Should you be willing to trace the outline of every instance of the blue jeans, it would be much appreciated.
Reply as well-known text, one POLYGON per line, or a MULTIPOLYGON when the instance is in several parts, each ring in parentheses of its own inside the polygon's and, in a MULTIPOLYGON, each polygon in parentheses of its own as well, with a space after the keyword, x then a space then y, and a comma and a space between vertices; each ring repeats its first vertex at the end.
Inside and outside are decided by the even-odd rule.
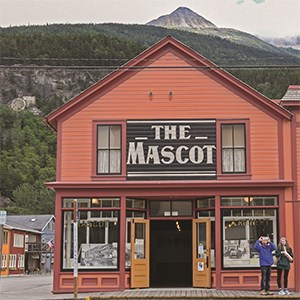
POLYGON ((269 291, 270 287, 271 270, 271 266, 261 266, 261 290, 269 291))

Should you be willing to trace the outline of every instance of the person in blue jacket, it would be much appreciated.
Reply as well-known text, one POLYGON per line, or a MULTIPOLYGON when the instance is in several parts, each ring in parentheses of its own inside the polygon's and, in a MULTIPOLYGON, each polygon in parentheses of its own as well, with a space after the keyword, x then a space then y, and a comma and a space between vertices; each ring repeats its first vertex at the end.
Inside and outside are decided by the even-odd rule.
POLYGON ((263 236, 261 236, 255 243, 253 248, 259 252, 259 260, 261 271, 261 289, 260 294, 263 295, 271 295, 274 294, 270 292, 271 267, 274 261, 272 251, 276 250, 276 248, 275 244, 271 242, 269 237, 263 236))

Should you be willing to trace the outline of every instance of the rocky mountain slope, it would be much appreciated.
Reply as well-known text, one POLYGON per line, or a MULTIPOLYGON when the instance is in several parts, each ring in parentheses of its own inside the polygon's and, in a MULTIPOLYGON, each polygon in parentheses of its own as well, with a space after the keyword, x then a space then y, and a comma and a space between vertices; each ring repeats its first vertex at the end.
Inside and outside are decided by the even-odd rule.
POLYGON ((171 13, 172 14, 162 16, 157 19, 151 21, 145 24, 148 25, 158 26, 176 29, 188 29, 211 28, 216 28, 216 26, 212 23, 190 9, 186 7, 180 7, 171 13))
POLYGON ((274 51, 274 46, 263 40, 250 34, 231 28, 220 28, 215 25, 211 22, 190 9, 185 7, 180 7, 171 13, 160 17, 145 24, 150 25, 163 27, 173 29, 189 31, 205 35, 222 38, 231 42, 244 45, 266 50, 274 51))

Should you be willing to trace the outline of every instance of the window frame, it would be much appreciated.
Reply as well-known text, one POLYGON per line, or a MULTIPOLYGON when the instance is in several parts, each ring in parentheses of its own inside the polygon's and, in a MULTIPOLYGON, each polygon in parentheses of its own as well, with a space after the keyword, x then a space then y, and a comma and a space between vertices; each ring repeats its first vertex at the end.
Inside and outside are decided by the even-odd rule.
POLYGON ((227 178, 230 177, 230 179, 251 179, 251 168, 250 155, 251 151, 250 146, 250 119, 218 119, 216 128, 217 132, 217 142, 216 140, 217 146, 217 179, 227 178), (245 131, 245 135, 244 139, 245 143, 245 171, 241 172, 223 172, 222 149, 223 151, 222 144, 222 125, 244 125, 245 131))
POLYGON ((106 120, 108 121, 101 121, 96 120, 93 121, 92 136, 92 171, 91 178, 96 181, 105 179, 114 180, 126 180, 126 121, 116 120, 112 121, 106 120), (98 173, 98 126, 120 126, 121 130, 120 134, 121 136, 120 155, 120 173, 98 173))

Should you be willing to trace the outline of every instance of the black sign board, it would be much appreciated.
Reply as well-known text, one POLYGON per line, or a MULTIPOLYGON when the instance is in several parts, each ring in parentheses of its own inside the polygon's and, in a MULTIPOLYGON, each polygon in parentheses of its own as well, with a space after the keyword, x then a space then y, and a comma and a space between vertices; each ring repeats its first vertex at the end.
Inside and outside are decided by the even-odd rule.
POLYGON ((126 155, 127 173, 127 178, 134 180, 171 180, 178 179, 182 180, 201 179, 216 179, 216 122, 214 119, 204 120, 199 120, 133 120, 127 121, 127 151, 126 155))

